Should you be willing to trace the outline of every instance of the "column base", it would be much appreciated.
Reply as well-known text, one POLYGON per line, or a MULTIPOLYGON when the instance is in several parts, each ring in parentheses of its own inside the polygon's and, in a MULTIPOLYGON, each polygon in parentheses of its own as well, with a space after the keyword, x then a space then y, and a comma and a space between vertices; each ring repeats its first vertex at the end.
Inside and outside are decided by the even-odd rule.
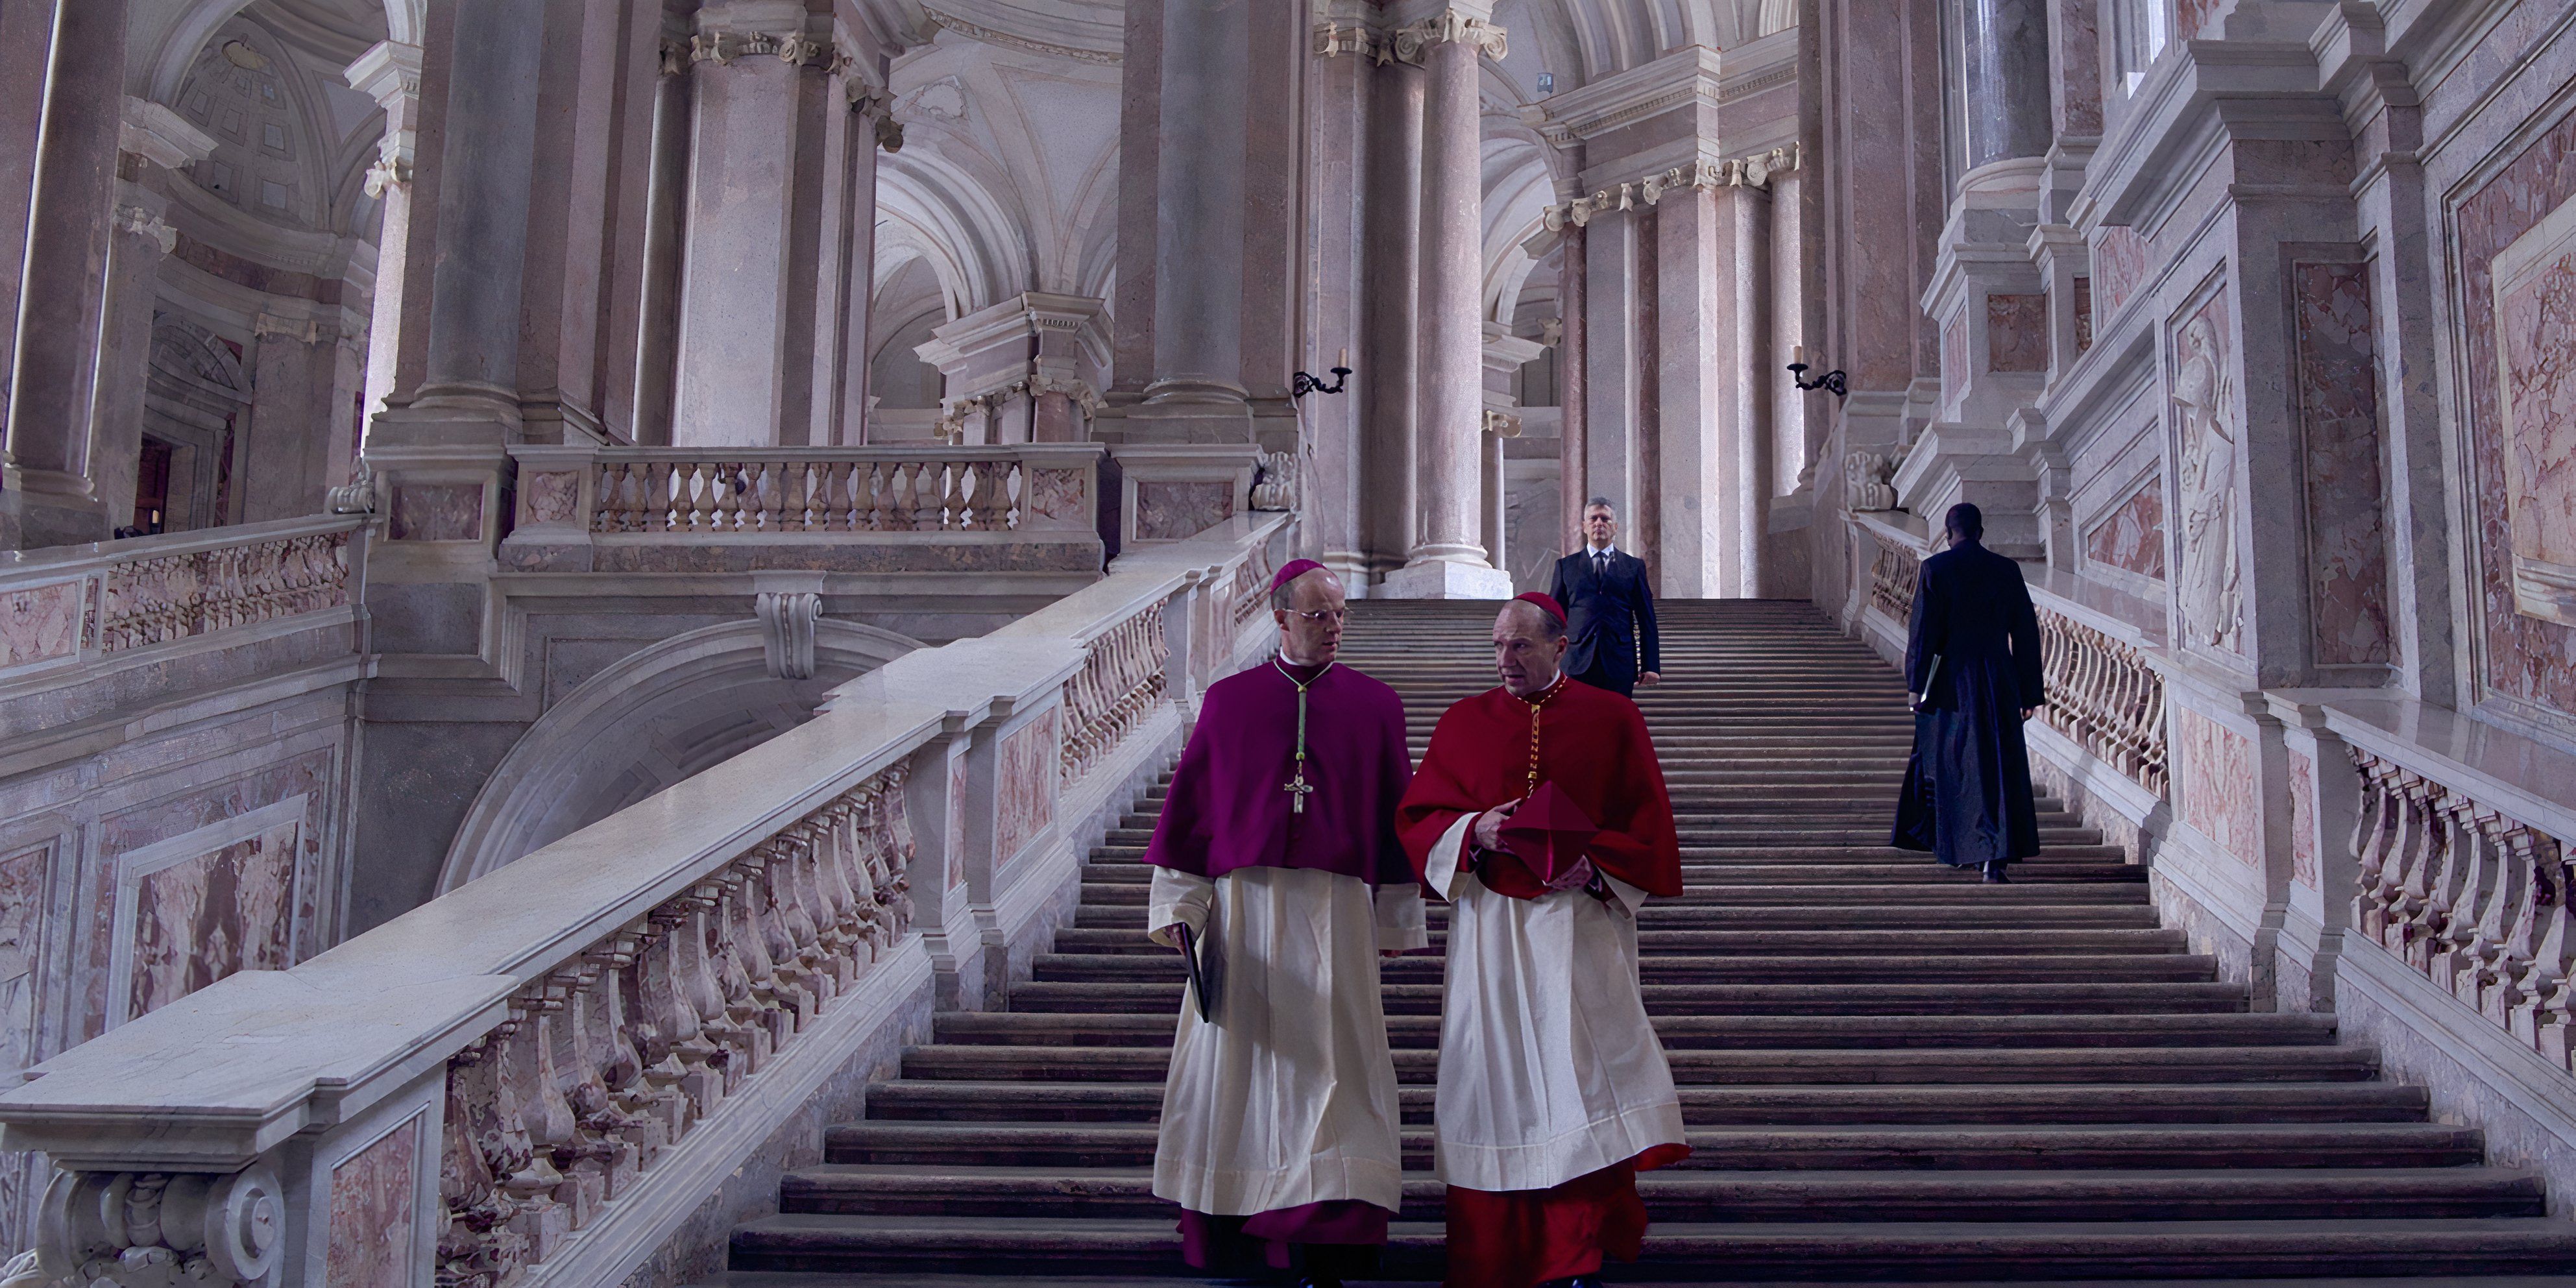
POLYGON ((87 480, 53 471, 10 468, 0 483, 0 549, 37 549, 109 540, 114 530, 106 508, 90 489, 87 480))
POLYGON ((1246 394, 1240 389, 1211 383, 1171 381, 1150 388, 1145 400, 1128 409, 1126 436, 1130 442, 1205 443, 1233 444, 1253 442, 1253 414, 1246 394))
POLYGON ((1370 597, 1380 599, 1457 600, 1508 600, 1515 594, 1509 573, 1480 564, 1430 559, 1390 572, 1370 597))

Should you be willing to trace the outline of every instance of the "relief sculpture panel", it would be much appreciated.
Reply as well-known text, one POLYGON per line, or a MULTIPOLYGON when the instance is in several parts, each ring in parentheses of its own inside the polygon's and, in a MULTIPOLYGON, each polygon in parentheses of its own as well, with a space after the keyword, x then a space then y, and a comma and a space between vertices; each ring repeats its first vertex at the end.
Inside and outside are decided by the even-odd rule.
POLYGON ((2174 325, 2171 347, 2170 399, 2173 405, 2180 565, 2177 599, 2185 638, 2195 644, 2227 653, 2240 653, 2242 629, 2241 558, 2237 537, 2241 428, 2234 385, 2235 356, 2223 294, 2213 293, 2174 325))
POLYGON ((2547 520, 2552 495, 2564 514, 2571 487, 2569 372, 2576 341, 2565 320, 2568 244, 2551 221, 2568 219, 2576 194, 2576 116, 2570 114, 2548 128, 2459 203, 2452 214, 2465 376, 2461 382, 2468 430, 2468 506, 2473 516, 2476 675, 2485 697, 2540 707, 2562 721, 2576 721, 2576 621, 2550 612, 2544 565, 2570 528, 2547 520), (2506 313, 2521 319, 2522 335, 2510 335, 2506 313), (2508 415, 2508 390, 2519 406, 2508 415))

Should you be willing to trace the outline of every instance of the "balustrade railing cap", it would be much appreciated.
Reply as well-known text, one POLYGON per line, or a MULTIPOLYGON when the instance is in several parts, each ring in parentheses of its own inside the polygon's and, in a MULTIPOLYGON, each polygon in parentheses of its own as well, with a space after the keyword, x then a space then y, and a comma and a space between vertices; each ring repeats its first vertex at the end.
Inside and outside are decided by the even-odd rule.
POLYGON ((2508 818, 2576 847, 2576 755, 2449 710, 2401 697, 2354 696, 2335 698, 2324 705, 2326 727, 2353 745, 2453 789, 2508 818))
POLYGON ((94 1161, 118 1167, 229 1170, 243 1166, 300 1130, 334 1123, 445 1061, 500 1021, 515 979, 475 974, 412 983, 359 972, 300 969, 238 973, 34 1067, 27 1082, 0 1095, 0 1150, 42 1150, 66 1167, 94 1161))

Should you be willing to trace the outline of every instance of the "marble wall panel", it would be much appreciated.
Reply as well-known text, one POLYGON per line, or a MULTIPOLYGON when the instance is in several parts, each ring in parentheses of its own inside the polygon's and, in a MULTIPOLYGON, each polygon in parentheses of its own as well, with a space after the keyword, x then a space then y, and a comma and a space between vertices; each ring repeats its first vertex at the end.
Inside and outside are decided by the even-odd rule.
POLYGON ((481 537, 483 487, 478 484, 413 484, 394 487, 390 518, 390 535, 393 540, 476 540, 481 537))
POLYGON ((964 884, 966 876, 963 838, 966 819, 967 771, 963 757, 951 759, 948 798, 948 838, 945 889, 952 890, 964 884))
POLYGON ((2496 324, 2503 352, 2504 386, 2499 403, 2510 555, 2517 608, 2529 616, 2576 625, 2576 198, 2562 203, 2497 256, 2494 267, 2496 324))
POLYGON ((2104 128, 2099 26, 2100 0, 2060 0, 2055 6, 2058 79, 2055 86, 2061 133, 2078 136, 2099 136, 2104 128))
POLYGON ((72 657, 78 650, 88 581, 82 577, 0 591, 0 670, 72 657))
POLYGON ((2163 485, 2161 472, 2149 474, 2123 501, 2112 507, 2085 530, 2084 555, 2090 561, 2161 581, 2166 572, 2163 485))
POLYGON ((1083 470, 1038 468, 1027 470, 1022 502, 1023 526, 1041 526, 1049 528, 1091 528, 1095 518, 1083 470))
MULTIPOLYGON (((326 832, 321 802, 337 800, 337 750, 323 747, 286 759, 257 771, 103 815, 99 820, 96 856, 98 894, 90 898, 83 918, 86 965, 79 976, 78 1016, 68 1026, 83 1040, 105 1030, 112 1000, 120 1016, 131 995, 112 992, 111 981, 119 944, 132 945, 118 924, 117 889, 142 874, 129 870, 128 860, 150 861, 175 842, 193 858, 219 847, 212 844, 189 849, 190 835, 223 835, 219 828, 229 824, 234 834, 224 844, 261 835, 265 825, 250 817, 281 808, 300 817, 294 848, 297 880, 290 963, 316 952, 322 934, 320 865, 326 832)), ((244 922, 236 911, 217 909, 210 912, 233 936, 244 922)), ((238 953, 237 941, 225 952, 238 953)))
POLYGON ((2291 843, 2293 878, 2297 883, 2310 889, 2319 889, 2318 839, 2315 834, 2317 817, 2315 808, 2316 776, 2313 760, 2306 753, 2293 749, 2288 751, 2291 843))
POLYGON ((2294 376, 2304 447, 2314 655, 2320 664, 2377 663, 2391 661, 2392 637, 2386 609, 2387 561, 2371 293, 2366 264, 2299 262, 2290 266, 2297 360, 2294 376))
POLYGON ((2522 240, 2576 200, 2576 115, 2569 115, 2541 133, 2453 208, 2452 233, 2462 308, 2459 314, 2469 452, 2468 500, 2474 517, 2475 598, 2481 627, 2476 663, 2482 694, 2542 708, 2576 722, 2576 628, 2528 614, 2515 588, 2514 476, 2506 461, 2517 450, 2501 392, 2513 378, 2504 350, 2517 344, 2524 371, 2552 388, 2542 395, 2558 406, 2555 377, 2575 340, 2562 325, 2553 336, 2530 330, 2519 342, 2506 335, 2499 313, 2497 259, 2519 242, 2530 262, 2520 276, 2523 316, 2537 321, 2551 307, 2553 266, 2539 244, 2522 240))
POLYGON ((1986 321, 1989 341, 1988 371, 2002 373, 2041 372, 2047 370, 2049 351, 2046 295, 2042 293, 2007 293, 1987 295, 1986 321))
POLYGON ((1968 360, 1968 339, 1963 318, 1954 318, 1944 325, 1941 335, 1941 401, 1945 414, 1954 407, 1964 390, 1968 360))
POLYGON ((536 523, 561 523, 573 521, 579 510, 580 475, 564 471, 548 471, 526 474, 519 484, 529 520, 536 523))
POLYGON ((301 818, 272 823, 253 834, 145 872, 134 873, 120 883, 120 917, 128 944, 123 1017, 138 1017, 241 970, 279 970, 294 963, 294 920, 301 818))
POLYGON ((2236 392, 2237 358, 2224 294, 2213 287, 2172 321, 2167 350, 2171 364, 2167 387, 2172 409, 2177 486, 2175 517, 2180 539, 2177 597, 2185 639, 2195 645, 2225 653, 2241 653, 2243 617, 2239 523, 2242 411, 2236 392))
POLYGON ((2254 749, 2251 739, 2187 707, 2174 708, 2172 745, 2183 820, 2228 853, 2250 866, 2260 863, 2255 823, 2257 805, 2254 749))
POLYGON ((2095 330, 2092 284, 2090 276, 2077 276, 2072 279, 2072 298, 2074 345, 2078 355, 2088 351, 2093 342, 2095 330))
POLYGON ((25 1067, 37 1057, 38 988, 41 981, 44 950, 45 909, 48 903, 48 879, 54 847, 49 843, 0 857, 0 1075, 25 1067))
POLYGON ((415 1116, 332 1167, 329 1183, 328 1215, 329 1227, 325 1281, 327 1288, 380 1288, 411 1283, 417 1255, 417 1183, 422 1116, 415 1116))
POLYGON ((1185 539, 1229 519, 1235 514, 1234 484, 1223 481, 1139 481, 1136 486, 1137 509, 1136 526, 1139 538, 1152 540, 1185 539))
POLYGON ((1057 787, 1060 779, 1058 730, 1060 709, 1052 707, 1004 737, 998 754, 996 863, 1008 861, 1052 823, 1057 787))
POLYGON ((2092 247, 2091 264, 2095 291, 2103 317, 2107 318, 2118 313, 2144 279, 2147 268, 2148 242, 2131 227, 2110 226, 2100 229, 2092 247))

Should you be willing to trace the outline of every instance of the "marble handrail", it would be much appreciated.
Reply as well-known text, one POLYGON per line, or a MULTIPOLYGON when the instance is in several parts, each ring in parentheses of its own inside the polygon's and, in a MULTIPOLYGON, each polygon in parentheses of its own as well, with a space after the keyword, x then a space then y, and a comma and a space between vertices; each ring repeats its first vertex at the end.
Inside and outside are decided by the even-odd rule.
POLYGON ((325 516, 121 540, 0 555, 0 668, 112 654, 353 604, 363 557, 358 535, 365 516, 325 516))
MULTIPOLYGON (((288 970, 233 975, 46 1061, 0 1098, 0 1148, 46 1151, 58 1166, 37 1236, 45 1273, 71 1278, 166 1266, 188 1282, 253 1283, 289 1256, 310 1265, 375 1255, 406 1194, 422 1219, 396 1280, 464 1288, 614 1282, 610 1247, 652 1249, 863 1040, 877 1041, 929 989, 928 958, 912 922, 917 833, 956 817, 1000 815, 1002 793, 1027 787, 953 773, 950 740, 995 720, 1022 722, 1062 702, 1088 743, 1070 778, 1104 766, 1141 714, 1196 688, 1169 656, 1234 651, 1242 632, 1177 630, 1176 599, 1209 600, 1291 520, 1265 514, 1119 559, 1103 580, 989 635, 911 653, 837 690, 817 718, 288 970), (187 1204, 181 1219, 101 1219, 122 1197, 168 1193, 187 1204), (1108 712, 1129 712, 1086 729, 1084 676, 1101 674, 1108 712), (379 1190, 341 1194, 335 1177, 355 1175, 379 1190), (932 798, 947 802, 927 824, 915 815, 932 798)), ((921 870, 932 891, 953 890, 933 858, 921 870)))
POLYGON ((1088 445, 1034 444, 976 447, 927 444, 908 447, 772 449, 608 448, 593 452, 587 510, 579 525, 593 533, 989 532, 1088 527, 1094 520, 1090 500, 1099 449, 1088 445))

